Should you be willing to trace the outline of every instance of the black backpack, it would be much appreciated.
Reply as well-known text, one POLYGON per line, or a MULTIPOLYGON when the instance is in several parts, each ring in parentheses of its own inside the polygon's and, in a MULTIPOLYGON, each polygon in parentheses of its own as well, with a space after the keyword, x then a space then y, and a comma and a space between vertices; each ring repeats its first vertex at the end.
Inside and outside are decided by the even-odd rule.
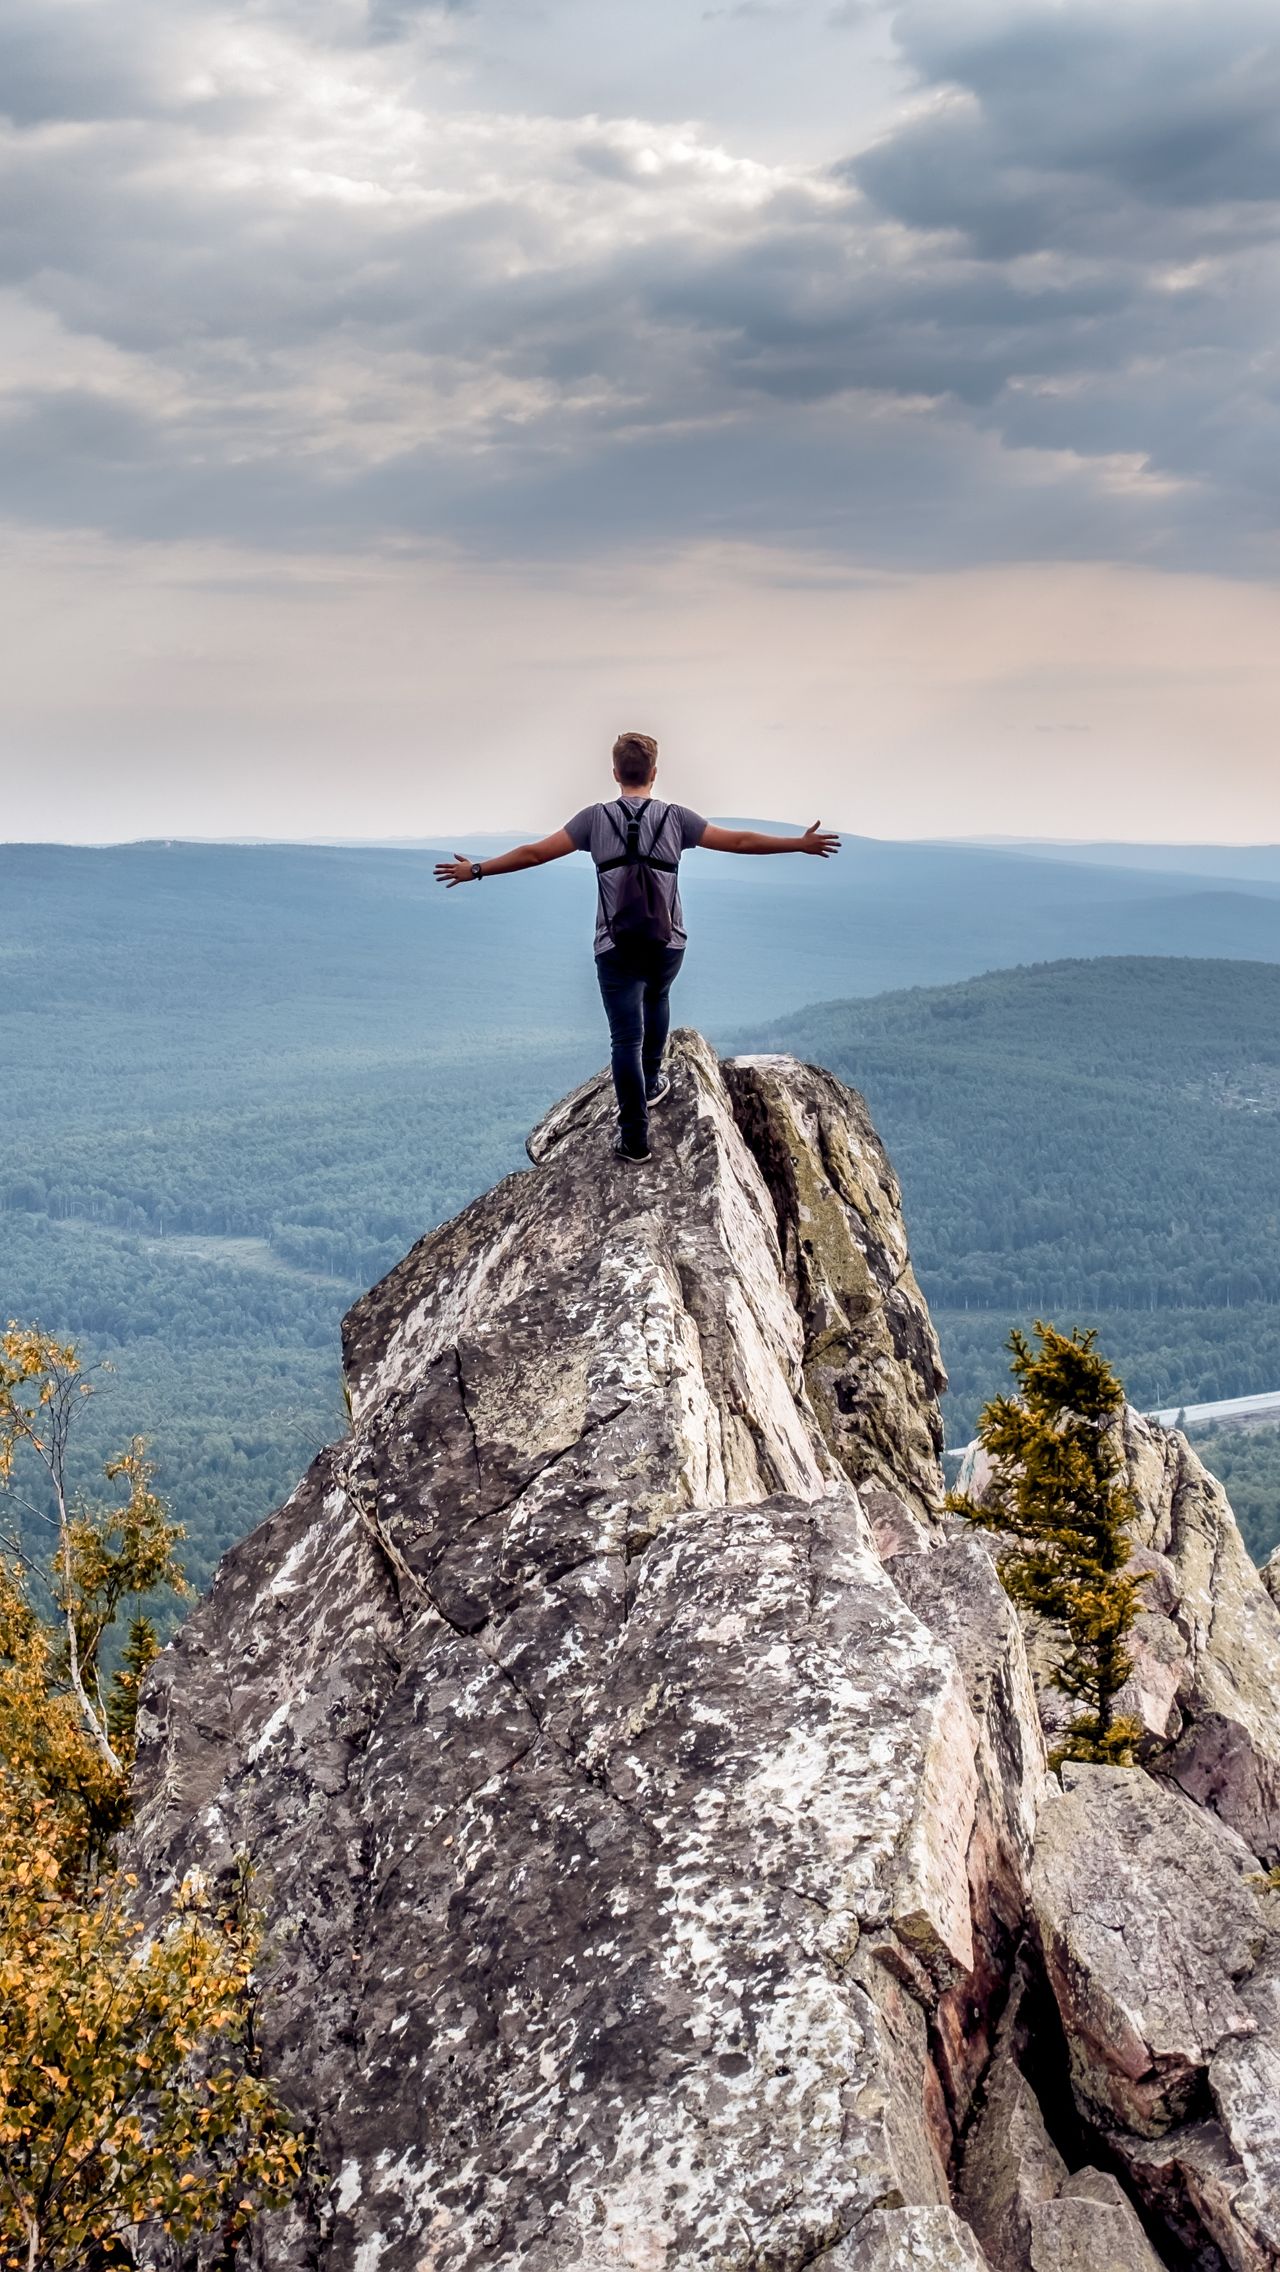
MULTIPOLYGON (((670 945, 673 927, 670 902, 660 887, 655 871, 675 874, 678 864, 639 850, 643 812, 633 817, 626 814, 620 804, 607 807, 626 849, 618 856, 598 863, 598 873, 623 869, 609 926, 614 945, 670 945)), ((668 807, 660 806, 658 823, 650 838, 651 846, 661 831, 668 807)))

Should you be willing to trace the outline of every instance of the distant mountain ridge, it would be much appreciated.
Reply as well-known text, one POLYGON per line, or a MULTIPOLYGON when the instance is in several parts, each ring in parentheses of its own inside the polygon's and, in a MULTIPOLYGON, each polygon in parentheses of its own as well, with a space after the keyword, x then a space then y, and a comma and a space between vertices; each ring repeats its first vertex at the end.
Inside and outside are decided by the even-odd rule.
MULTIPOLYGON (((1219 877, 1243 881, 1280 882, 1280 843, 1236 845, 1044 838, 978 834, 970 837, 879 839, 844 830, 846 842, 964 852, 993 852, 1085 866, 1117 867, 1134 871, 1219 877)), ((117 850, 176 845, 245 848, 427 851, 455 845, 506 847, 550 833, 557 823, 544 819, 499 830, 441 830, 416 835, 267 837, 263 836, 192 837, 184 835, 102 841, 91 845, 66 844, 56 839, 15 841, 63 849, 117 850)), ((783 816, 708 814, 721 825, 798 834, 808 823, 783 816)), ((842 824, 824 815, 824 824, 839 829, 842 824)))
POLYGON ((1280 883, 1280 844, 1234 845, 1135 844, 1118 842, 1081 842, 993 837, 972 840, 976 843, 1033 858, 1047 858, 1086 865, 1114 866, 1129 869, 1280 883))

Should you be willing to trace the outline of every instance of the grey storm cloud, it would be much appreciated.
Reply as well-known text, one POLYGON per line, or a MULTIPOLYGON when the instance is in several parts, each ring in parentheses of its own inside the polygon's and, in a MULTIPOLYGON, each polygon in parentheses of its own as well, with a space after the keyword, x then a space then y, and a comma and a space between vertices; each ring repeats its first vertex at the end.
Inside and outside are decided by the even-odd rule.
MULTIPOLYGON (((1273 574, 1277 478, 1276 226, 1280 197, 1280 40, 1257 9, 1137 4, 904 5, 891 16, 901 84, 882 131, 862 149, 756 159, 748 132, 662 120, 514 112, 450 90, 451 20, 471 27, 486 12, 385 0, 305 11, 76 6, 12 8, 0 46, 6 129, 0 271, 12 339, 0 407, 0 472, 11 514, 138 536, 200 533, 270 544, 400 541, 558 554, 709 537, 809 543, 900 564, 1105 555, 1273 574)), ((844 56, 850 32, 829 8, 807 33, 844 56)), ((736 11, 713 11, 726 44, 742 34, 736 11)))
POLYGON ((17 5, 0 20, 0 103, 7 118, 22 128, 53 122, 101 120, 135 113, 151 99, 162 102, 161 88, 151 84, 144 45, 114 40, 106 18, 84 20, 82 13, 68 11, 52 20, 35 7, 17 5))
POLYGON ((1180 1, 1153 10, 1077 0, 1065 7, 968 13, 964 7, 904 6, 897 19, 902 48, 922 84, 962 89, 973 103, 921 118, 852 170, 889 207, 920 226, 970 228, 983 239, 985 220, 1025 209, 1030 238, 1009 227, 987 240, 998 253, 1054 243, 1094 245, 1109 189, 1150 208, 1210 216, 1239 204, 1273 206, 1280 191, 1280 35, 1272 8, 1215 9, 1180 1))

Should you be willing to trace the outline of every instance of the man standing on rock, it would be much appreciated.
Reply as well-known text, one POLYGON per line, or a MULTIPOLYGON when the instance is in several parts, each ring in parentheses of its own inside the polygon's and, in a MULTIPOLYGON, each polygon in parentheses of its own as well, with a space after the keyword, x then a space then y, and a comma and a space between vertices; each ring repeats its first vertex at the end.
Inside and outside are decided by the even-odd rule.
POLYGON ((689 808, 660 801, 653 794, 658 752, 654 738, 627 731, 613 745, 613 771, 620 797, 584 808, 551 836, 480 863, 461 855, 436 865, 435 878, 448 887, 537 866, 579 850, 590 852, 597 870, 596 967, 612 1040, 612 1073, 617 1097, 619 1126, 614 1149, 622 1160, 637 1164, 649 1159, 648 1112, 667 1095, 670 1083, 660 1068, 669 1028, 669 991, 683 960, 686 938, 678 886, 678 866, 682 852, 694 847, 736 854, 807 853, 824 859, 839 851, 840 838, 814 824, 802 835, 786 837, 717 827, 689 808))

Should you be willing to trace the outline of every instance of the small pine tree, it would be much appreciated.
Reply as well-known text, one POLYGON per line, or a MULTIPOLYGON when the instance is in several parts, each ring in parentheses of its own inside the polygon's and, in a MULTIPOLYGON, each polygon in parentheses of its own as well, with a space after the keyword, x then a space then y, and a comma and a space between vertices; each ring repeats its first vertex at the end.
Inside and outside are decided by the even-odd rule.
POLYGON ((1065 1333, 1037 1320, 1035 1349, 1017 1328, 1007 1340, 1019 1394, 996 1397, 981 1414, 978 1437, 993 1462, 993 1481, 981 1503, 960 1492, 948 1497, 951 1510, 1011 1541, 998 1560, 1001 1579, 1013 1600, 1063 1628, 1068 1648, 1056 1678, 1061 1688, 1082 1707, 1051 1758, 1128 1765, 1141 1730, 1137 1722, 1115 1714, 1115 1699, 1133 1669, 1129 1640, 1141 1603, 1142 1575, 1131 1572, 1128 1527, 1136 1511, 1113 1426, 1124 1405, 1123 1387, 1097 1348, 1094 1330, 1065 1333))

